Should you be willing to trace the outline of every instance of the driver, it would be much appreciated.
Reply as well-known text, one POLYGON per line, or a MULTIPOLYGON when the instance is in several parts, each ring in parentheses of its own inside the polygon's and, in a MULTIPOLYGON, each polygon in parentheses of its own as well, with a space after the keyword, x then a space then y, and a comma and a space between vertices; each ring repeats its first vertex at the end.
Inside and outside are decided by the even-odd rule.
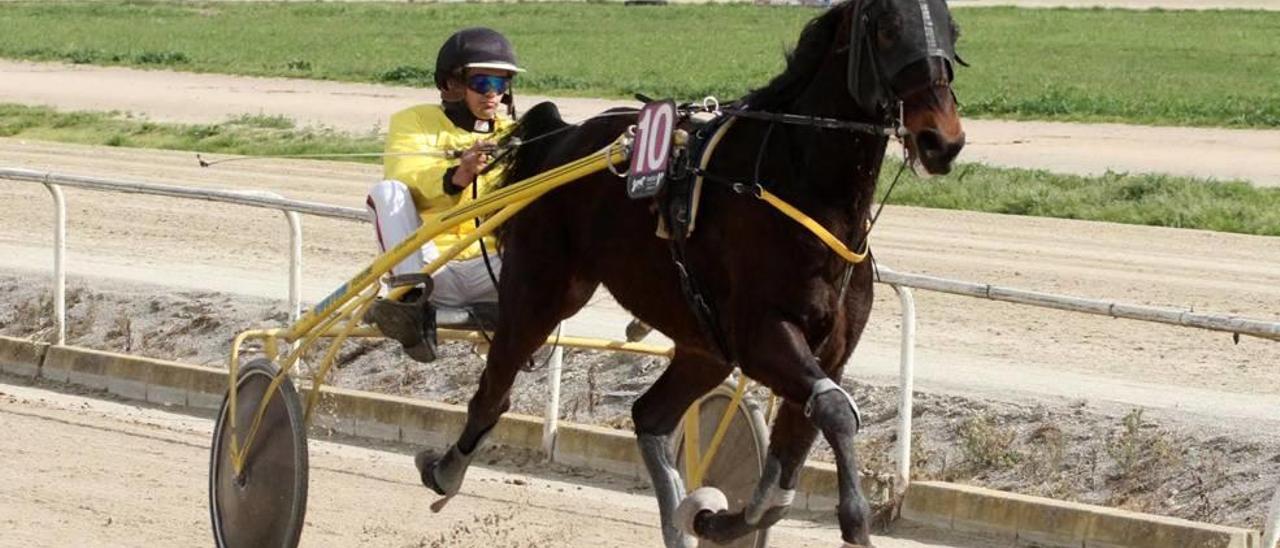
MULTIPOLYGON (((437 55, 434 79, 441 96, 441 105, 425 104, 406 109, 392 115, 385 147, 384 180, 371 187, 366 203, 374 218, 377 242, 383 253, 411 236, 426 219, 490 192, 501 176, 500 170, 481 173, 489 162, 496 142, 512 127, 515 113, 512 89, 513 76, 521 72, 511 43, 496 30, 478 27, 460 30, 447 39, 437 55)), ((502 266, 492 236, 483 237, 487 256, 482 256, 480 244, 473 243, 432 275, 431 283, 419 284, 398 300, 377 299, 364 319, 379 328, 383 334, 400 342, 412 359, 427 363, 436 357, 435 306, 496 308, 498 293, 494 280, 502 266)), ((464 222, 445 231, 392 269, 394 275, 417 274, 444 249, 448 249, 476 229, 472 222, 464 222)))

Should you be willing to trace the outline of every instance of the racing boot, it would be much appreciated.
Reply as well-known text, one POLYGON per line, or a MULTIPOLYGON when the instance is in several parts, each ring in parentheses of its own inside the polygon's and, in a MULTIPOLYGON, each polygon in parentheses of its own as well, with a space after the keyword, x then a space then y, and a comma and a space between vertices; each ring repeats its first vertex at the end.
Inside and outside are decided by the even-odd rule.
POLYGON ((380 298, 374 302, 364 316, 363 321, 378 328, 382 334, 399 342, 403 347, 406 354, 416 361, 427 363, 436 360, 437 339, 435 310, 428 300, 433 287, 428 276, 423 288, 414 288, 397 300, 380 298))

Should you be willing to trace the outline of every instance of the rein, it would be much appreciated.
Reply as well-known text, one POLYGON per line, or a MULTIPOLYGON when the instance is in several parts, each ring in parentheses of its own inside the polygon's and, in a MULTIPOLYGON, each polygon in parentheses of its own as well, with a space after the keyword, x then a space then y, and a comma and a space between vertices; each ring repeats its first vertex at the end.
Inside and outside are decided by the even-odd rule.
POLYGON ((797 114, 747 110, 739 108, 728 107, 718 110, 726 115, 739 118, 744 118, 784 124, 857 132, 889 137, 904 137, 909 134, 898 118, 893 125, 881 125, 840 119, 797 114))
MULTIPOLYGON (((716 146, 732 125, 733 118, 744 118, 769 122, 771 131, 773 123, 780 123, 864 133, 881 136, 902 138, 910 134, 902 124, 900 115, 892 126, 806 115, 747 110, 733 107, 720 108, 711 97, 704 101, 704 110, 731 117, 728 123, 721 125, 712 136, 698 163, 691 171, 698 179, 706 179, 726 185, 737 194, 750 195, 765 202, 810 232, 841 258, 852 265, 862 263, 869 255, 869 240, 870 234, 888 198, 902 175, 907 162, 903 162, 873 217, 867 222, 860 251, 852 250, 820 223, 766 189, 759 181, 759 170, 763 149, 757 157, 756 182, 746 183, 710 174, 706 170, 716 146)), ((765 145, 770 131, 766 135, 765 145)))
MULTIPOLYGON (((858 252, 852 251, 836 236, 826 229, 823 225, 759 185, 744 187, 740 184, 735 184, 732 188, 736 193, 744 194, 748 193, 767 203, 811 232, 828 246, 834 252, 846 261, 852 264, 858 264, 864 261, 869 253, 869 239, 864 237, 862 250, 858 252)), ((871 227, 867 226, 868 234, 871 227)))

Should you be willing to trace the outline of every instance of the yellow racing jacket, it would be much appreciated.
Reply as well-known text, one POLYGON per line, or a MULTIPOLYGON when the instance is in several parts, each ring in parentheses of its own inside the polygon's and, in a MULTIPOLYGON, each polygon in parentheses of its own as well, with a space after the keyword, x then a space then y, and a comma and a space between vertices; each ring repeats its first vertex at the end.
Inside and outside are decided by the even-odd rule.
MULTIPOLYGON (((424 104, 405 109, 392 115, 385 148, 386 153, 397 153, 462 151, 482 140, 498 141, 515 124, 499 114, 492 133, 479 133, 460 128, 451 121, 440 105, 424 104)), ((389 155, 384 158, 384 178, 400 181, 409 188, 416 207, 424 223, 430 222, 455 205, 472 201, 472 189, 469 187, 456 194, 445 193, 444 181, 445 173, 459 161, 437 155, 389 155)), ((433 240, 442 253, 475 229, 474 221, 468 221, 449 229, 433 240)), ((501 169, 496 169, 480 177, 475 184, 479 196, 483 196, 494 189, 501 176, 501 169)), ((461 260, 480 256, 480 245, 472 244, 454 259, 461 260)), ((484 239, 491 253, 496 252, 496 244, 491 235, 484 239)))

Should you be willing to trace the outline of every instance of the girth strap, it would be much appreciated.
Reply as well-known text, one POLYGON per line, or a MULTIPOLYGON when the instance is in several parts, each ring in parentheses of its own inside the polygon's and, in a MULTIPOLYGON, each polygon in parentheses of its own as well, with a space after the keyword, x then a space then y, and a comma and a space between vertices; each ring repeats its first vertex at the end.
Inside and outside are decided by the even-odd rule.
MULTIPOLYGON (((737 363, 720 326, 712 303, 705 295, 697 281, 690 272, 687 263, 686 246, 687 240, 684 230, 675 230, 668 241, 672 259, 680 278, 682 292, 701 329, 711 340, 723 360, 729 364, 737 363)), ((661 208, 667 218, 668 226, 672 226, 669 208, 661 208)))

